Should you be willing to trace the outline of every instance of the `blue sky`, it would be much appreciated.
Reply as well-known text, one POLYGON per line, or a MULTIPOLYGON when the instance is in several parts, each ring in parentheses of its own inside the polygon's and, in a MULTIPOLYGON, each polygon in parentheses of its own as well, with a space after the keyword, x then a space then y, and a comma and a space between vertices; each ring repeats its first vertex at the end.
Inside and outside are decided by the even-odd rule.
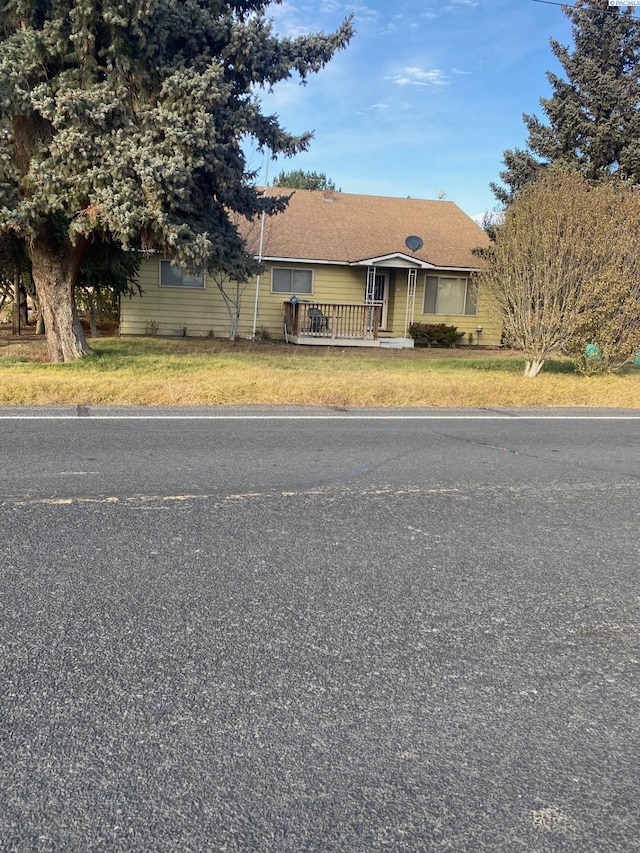
MULTIPOLYGON (((521 113, 542 114, 538 98, 551 94, 545 71, 560 71, 548 43, 551 36, 570 46, 570 24, 559 6, 528 0, 453 0, 444 3, 431 0, 288 0, 269 9, 277 33, 289 36, 335 29, 346 15, 353 13, 357 33, 347 49, 337 54, 327 67, 301 87, 296 79, 279 84, 271 93, 260 93, 266 113, 278 115, 284 128, 291 132, 316 131, 308 153, 269 163, 269 181, 284 168, 323 172, 345 192, 435 199, 441 191, 471 216, 496 208, 496 201, 487 184, 498 179, 504 149, 523 146, 527 137, 521 113)), ((251 167, 260 169, 264 183, 264 168, 256 154, 251 167)))

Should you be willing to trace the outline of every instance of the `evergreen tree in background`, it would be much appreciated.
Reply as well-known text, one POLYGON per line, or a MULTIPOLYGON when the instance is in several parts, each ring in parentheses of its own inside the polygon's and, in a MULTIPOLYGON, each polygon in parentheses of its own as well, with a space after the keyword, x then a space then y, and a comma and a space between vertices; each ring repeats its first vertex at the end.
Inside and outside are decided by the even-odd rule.
POLYGON ((248 275, 254 265, 232 221, 233 213, 248 218, 285 209, 287 198, 266 198, 255 188, 240 143, 247 136, 274 154, 292 155, 308 148, 311 134, 291 135, 281 127, 276 116, 264 115, 255 91, 296 75, 302 80, 321 69, 354 33, 349 19, 334 33, 283 39, 274 34, 265 13, 271 0, 47 0, 0 0, 0 229, 25 241, 45 322, 50 360, 66 362, 91 353, 79 322, 73 294, 91 240, 112 241, 124 248, 152 248, 188 267, 224 270, 235 277, 248 275))
POLYGON ((539 100, 548 123, 544 123, 534 116, 523 115, 529 135, 526 150, 516 149, 504 151, 505 170, 499 174, 504 186, 492 182, 491 187, 497 199, 506 206, 513 200, 518 191, 532 179, 542 167, 550 163, 564 164, 576 168, 589 180, 599 180, 612 174, 635 183, 640 182, 640 24, 630 8, 622 11, 617 7, 610 7, 607 0, 579 0, 574 7, 563 10, 572 23, 573 51, 551 39, 551 50, 565 71, 566 80, 549 71, 547 76, 552 88, 552 96, 539 100))
POLYGON ((287 188, 313 190, 325 190, 338 191, 334 182, 323 173, 319 173, 314 171, 308 172, 301 170, 293 170, 288 172, 281 171, 274 181, 273 186, 277 188, 287 188))

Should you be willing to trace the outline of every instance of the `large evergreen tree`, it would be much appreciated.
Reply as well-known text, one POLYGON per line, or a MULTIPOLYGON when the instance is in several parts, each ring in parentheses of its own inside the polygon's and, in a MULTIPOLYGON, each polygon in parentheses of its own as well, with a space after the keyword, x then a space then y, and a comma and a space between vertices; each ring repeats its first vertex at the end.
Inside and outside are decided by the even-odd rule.
POLYGON ((563 68, 566 80, 550 71, 547 76, 552 88, 552 97, 540 99, 547 123, 529 115, 523 116, 529 135, 526 149, 506 150, 504 156, 505 170, 499 174, 504 186, 494 183, 490 186, 499 201, 508 206, 520 189, 530 181, 542 167, 550 163, 558 163, 577 168, 589 179, 597 180, 614 173, 635 183, 640 182, 640 21, 633 16, 632 10, 608 6, 608 0, 578 0, 575 6, 563 8, 572 24, 574 51, 552 39, 551 50, 563 68))
POLYGON ((281 127, 276 116, 263 115, 255 87, 271 86, 296 74, 302 79, 322 68, 353 35, 349 19, 334 33, 288 39, 276 36, 266 15, 270 0, 0 0, 0 229, 25 239, 46 324, 50 360, 72 360, 90 352, 78 320, 73 293, 88 243, 97 236, 117 242, 125 248, 153 248, 190 267, 224 269, 236 276, 248 273, 253 262, 232 222, 231 212, 247 218, 284 209, 287 199, 263 196, 253 185, 241 147, 242 137, 253 137, 261 148, 291 156, 307 147, 311 134, 291 135, 281 127))

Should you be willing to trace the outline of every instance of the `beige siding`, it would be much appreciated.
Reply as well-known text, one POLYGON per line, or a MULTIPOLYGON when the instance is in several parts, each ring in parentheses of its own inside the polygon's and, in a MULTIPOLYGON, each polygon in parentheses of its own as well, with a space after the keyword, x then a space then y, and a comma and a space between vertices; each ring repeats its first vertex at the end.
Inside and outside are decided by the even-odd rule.
MULTIPOLYGON (((295 293, 296 297, 301 300, 318 301, 332 303, 364 302, 365 281, 366 271, 333 265, 311 265, 278 263, 273 265, 282 268, 313 269, 313 294, 295 293)), ((271 277, 270 270, 264 275, 260 292, 257 328, 266 327, 273 337, 281 337, 283 330, 284 303, 290 299, 289 294, 271 292, 271 277)))
MULTIPOLYGON (((414 322, 419 323, 441 323, 456 326, 459 332, 473 333, 473 345, 478 344, 489 346, 496 346, 500 344, 502 332, 502 328, 489 308, 486 298, 480 292, 478 298, 478 313, 474 315, 423 314, 426 282, 426 276, 419 273, 416 291, 414 322), (483 327, 479 342, 477 336, 477 327, 483 327)), ((465 336, 460 345, 467 344, 469 338, 465 336)), ((405 285, 404 294, 401 298, 406 298, 406 287, 405 285)))
MULTIPOLYGON (((202 336, 229 337, 229 317, 222 297, 212 277, 207 275, 204 289, 159 287, 159 258, 153 257, 143 262, 140 274, 143 295, 123 299, 121 305, 121 335, 148 335, 155 324, 157 335, 181 334, 184 328, 187 336, 202 336)), ((289 294, 271 292, 271 266, 313 270, 313 294, 297 293, 299 299, 332 303, 361 303, 365 300, 366 267, 350 267, 328 264, 294 264, 283 262, 270 265, 260 277, 257 322, 258 331, 266 329, 273 339, 283 337, 283 305, 289 298, 289 294)), ((482 326, 481 345, 496 345, 500 343, 501 329, 487 309, 483 295, 479 296, 478 314, 474 316, 429 315, 423 313, 425 281, 425 274, 419 271, 417 279, 414 322, 455 324, 459 331, 473 334, 473 344, 477 343, 476 327, 482 326)), ((407 277, 405 269, 383 270, 389 273, 389 302, 387 328, 383 335, 396 337, 403 336, 406 313, 407 277)), ((256 283, 255 278, 246 284, 242 298, 242 309, 238 337, 250 336, 253 330, 256 283)))
MULTIPOLYGON (((186 329, 186 336, 205 336, 213 334, 217 337, 228 337, 229 319, 224 302, 218 288, 210 275, 205 276, 205 288, 160 287, 160 258, 154 257, 144 260, 140 271, 139 282, 143 292, 141 296, 121 299, 121 335, 140 335, 149 334, 153 323, 157 326, 156 331, 158 335, 172 335, 186 329)), ((249 283, 245 290, 243 304, 253 300, 253 284, 249 283)), ((252 329, 246 322, 246 334, 252 329)))
MULTIPOLYGON (((159 287, 159 257, 143 261, 139 278, 143 292, 141 296, 123 299, 121 305, 121 335, 143 335, 149 333, 153 324, 157 324, 157 335, 169 335, 180 333, 185 327, 187 336, 204 336, 227 337, 229 332, 229 318, 222 296, 211 276, 207 275, 204 289, 159 287)), ((313 294, 295 294, 301 299, 335 302, 363 302, 366 271, 341 267, 336 265, 308 265, 279 263, 274 266, 312 269, 314 273, 313 294)), ((271 293, 271 272, 269 267, 260 277, 257 322, 257 329, 266 329, 273 338, 281 338, 283 334, 283 305, 289 298, 289 294, 271 293)), ((256 287, 256 278, 247 283, 242 298, 242 309, 238 335, 242 337, 252 334, 253 329, 256 287)))

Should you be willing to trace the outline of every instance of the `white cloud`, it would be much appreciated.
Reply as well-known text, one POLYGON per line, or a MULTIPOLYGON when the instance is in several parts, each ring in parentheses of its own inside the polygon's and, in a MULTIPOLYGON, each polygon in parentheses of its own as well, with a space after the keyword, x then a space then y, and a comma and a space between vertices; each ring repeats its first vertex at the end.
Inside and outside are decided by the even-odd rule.
POLYGON ((364 109, 357 112, 357 115, 361 116, 365 116, 369 114, 374 113, 381 115, 386 112, 389 108, 389 104, 381 102, 377 103, 373 103, 364 109))
POLYGON ((475 214, 470 217, 472 219, 481 227, 494 225, 500 225, 504 220, 504 212, 492 210, 494 211, 485 211, 481 213, 475 214))
POLYGON ((435 0, 427 0, 427 2, 422 2, 417 4, 414 8, 414 12, 420 19, 427 20, 433 20, 442 16, 442 12, 445 7, 442 2, 435 2, 435 0))
POLYGON ((292 2, 285 0, 273 8, 269 16, 274 20, 275 28, 280 35, 287 37, 296 37, 322 30, 330 31, 338 27, 345 17, 354 14, 356 22, 361 21, 378 20, 379 12, 374 8, 362 3, 349 3, 344 0, 320 0, 320 2, 292 2))
POLYGON ((310 32, 309 26, 304 24, 299 7, 287 2, 285 2, 274 7, 273 12, 270 16, 273 20, 276 33, 284 37, 295 38, 310 32))
POLYGON ((391 78, 396 85, 403 86, 417 86, 422 87, 441 86, 445 85, 449 82, 449 78, 439 69, 433 69, 427 70, 414 66, 404 68, 402 73, 398 74, 391 78))
POLYGON ((346 16, 352 13, 366 15, 372 14, 377 15, 376 11, 362 4, 347 3, 342 0, 320 0, 319 4, 309 4, 309 9, 317 8, 323 14, 346 16))
POLYGON ((291 109, 304 101, 307 96, 307 92, 305 87, 300 85, 299 81, 294 79, 279 82, 272 90, 259 90, 257 93, 263 103, 268 114, 280 112, 287 109, 291 109))
POLYGON ((377 20, 380 16, 379 11, 373 7, 360 3, 345 3, 333 2, 333 0, 324 0, 320 7, 324 11, 338 12, 345 17, 353 12, 356 20, 377 20))

